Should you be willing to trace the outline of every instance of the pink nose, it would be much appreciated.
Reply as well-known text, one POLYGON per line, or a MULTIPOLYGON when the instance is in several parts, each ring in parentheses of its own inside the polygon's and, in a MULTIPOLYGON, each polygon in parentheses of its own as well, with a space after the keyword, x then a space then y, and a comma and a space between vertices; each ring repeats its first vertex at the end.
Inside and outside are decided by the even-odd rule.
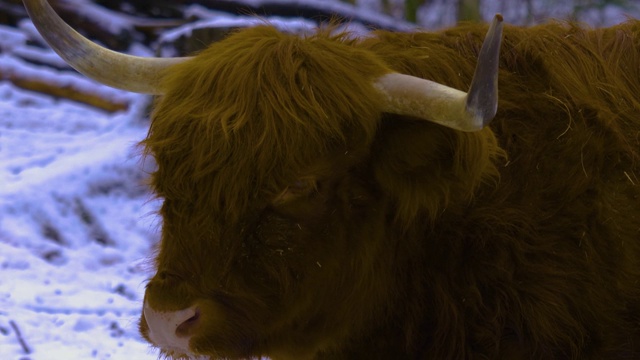
POLYGON ((185 353, 186 354, 191 353, 189 346, 189 341, 192 335, 194 329, 200 321, 200 311, 198 307, 193 306, 183 310, 171 312, 160 312, 153 309, 145 302, 143 313, 149 329, 148 336, 153 343, 162 349, 185 353))

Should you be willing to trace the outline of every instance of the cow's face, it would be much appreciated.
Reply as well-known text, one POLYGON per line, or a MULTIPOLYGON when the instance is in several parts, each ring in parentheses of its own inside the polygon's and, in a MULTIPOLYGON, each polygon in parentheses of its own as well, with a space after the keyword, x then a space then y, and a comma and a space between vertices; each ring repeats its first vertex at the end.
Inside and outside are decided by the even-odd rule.
POLYGON ((389 229, 407 230, 408 218, 441 213, 441 205, 474 189, 488 171, 490 153, 496 149, 494 137, 485 131, 485 136, 458 133, 427 123, 414 122, 415 128, 393 125, 378 131, 382 113, 425 120, 466 132, 480 131, 496 112, 498 59, 503 17, 496 15, 482 47, 468 93, 416 77, 393 72, 386 64, 356 41, 324 33, 303 39, 285 35, 265 26, 239 32, 193 58, 161 59, 131 57, 103 49, 71 30, 44 0, 23 0, 41 35, 73 68, 100 82, 130 91, 164 95, 158 102, 145 147, 159 164, 151 182, 158 195, 164 198, 162 239, 156 261, 157 273, 148 284, 140 326, 142 334, 169 356, 182 357, 197 353, 226 358, 244 358, 265 354, 276 357, 302 359, 320 350, 341 346, 340 341, 354 333, 364 333, 373 320, 386 321, 384 306, 393 306, 392 296, 407 296, 395 290, 394 274, 408 274, 396 266, 411 266, 409 260, 423 245, 399 244, 389 229), (390 227, 385 224, 403 218, 404 226, 390 227))
MULTIPOLYGON (((388 245, 379 241, 383 236, 384 212, 376 206, 376 192, 373 186, 350 172, 366 171, 353 166, 355 158, 346 155, 335 163, 323 163, 323 169, 292 183, 280 193, 257 199, 250 209, 236 220, 226 220, 211 211, 208 219, 200 218, 188 201, 167 198, 161 211, 164 221, 162 241, 157 259, 158 272, 148 285, 144 305, 160 313, 194 309, 181 323, 164 323, 180 336, 178 326, 197 314, 198 320, 184 328, 191 351, 231 358, 263 354, 304 358, 316 349, 325 348, 338 341, 353 328, 359 329, 375 314, 379 314, 381 303, 390 285, 385 279, 389 275, 390 265, 385 259, 389 253, 388 245)), ((148 332, 145 318, 140 324, 143 334, 158 345, 165 345, 148 332)))
POLYGON ((341 40, 319 36, 307 40, 283 35, 265 27, 244 31, 212 47, 191 61, 172 70, 170 92, 158 102, 146 146, 156 159, 158 168, 151 182, 164 201, 162 238, 156 261, 157 273, 149 282, 145 298, 145 310, 140 325, 143 335, 170 355, 193 353, 235 358, 266 354, 303 358, 339 342, 352 328, 361 329, 381 309, 390 265, 379 259, 390 251, 381 243, 384 214, 378 207, 378 191, 366 162, 380 116, 379 97, 372 85, 372 78, 386 70, 363 51, 354 50, 341 40))

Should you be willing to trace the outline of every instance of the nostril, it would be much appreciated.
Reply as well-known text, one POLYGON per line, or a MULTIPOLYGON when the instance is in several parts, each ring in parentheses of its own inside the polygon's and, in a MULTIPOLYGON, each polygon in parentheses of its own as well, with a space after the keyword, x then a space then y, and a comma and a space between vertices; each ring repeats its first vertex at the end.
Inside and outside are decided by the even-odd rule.
POLYGON ((192 316, 177 326, 175 333, 177 337, 186 337, 192 335, 193 330, 199 322, 200 318, 200 308, 195 308, 193 316, 192 316))

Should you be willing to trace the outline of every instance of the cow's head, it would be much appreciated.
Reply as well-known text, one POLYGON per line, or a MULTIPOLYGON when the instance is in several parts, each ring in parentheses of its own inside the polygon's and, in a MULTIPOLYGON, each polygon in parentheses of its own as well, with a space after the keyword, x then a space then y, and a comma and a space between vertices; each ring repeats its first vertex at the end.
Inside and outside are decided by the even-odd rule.
POLYGON ((57 52, 79 71, 106 84, 128 90, 162 95, 157 101, 148 138, 143 143, 159 164, 151 182, 158 195, 164 198, 162 238, 156 260, 157 272, 147 286, 140 326, 143 336, 169 356, 180 357, 201 354, 224 358, 245 358, 263 355, 301 360, 340 345, 346 339, 384 321, 395 299, 407 296, 396 287, 398 271, 406 265, 394 262, 398 255, 410 262, 412 250, 397 243, 406 226, 390 227, 400 212, 418 214, 420 206, 401 203, 424 204, 429 208, 455 190, 435 185, 432 199, 410 189, 426 186, 434 179, 411 179, 411 168, 433 165, 454 177, 456 172, 483 172, 484 162, 475 160, 486 156, 452 144, 474 138, 463 131, 481 130, 495 114, 497 101, 497 59, 501 33, 501 18, 497 16, 485 41, 471 88, 467 93, 426 80, 396 73, 372 53, 357 46, 358 41, 324 31, 309 37, 288 36, 266 25, 239 31, 192 58, 170 59, 144 59, 121 55, 93 45, 65 25, 43 0, 25 1, 33 21, 57 52), (400 114, 408 126, 387 126, 384 134, 380 131, 383 114, 400 114), (397 146, 417 141, 422 152, 409 159, 397 146), (397 177, 403 177, 404 197, 419 197, 400 200, 397 177), (421 119, 447 126, 425 125, 421 119), (445 156, 447 164, 437 163, 445 156))

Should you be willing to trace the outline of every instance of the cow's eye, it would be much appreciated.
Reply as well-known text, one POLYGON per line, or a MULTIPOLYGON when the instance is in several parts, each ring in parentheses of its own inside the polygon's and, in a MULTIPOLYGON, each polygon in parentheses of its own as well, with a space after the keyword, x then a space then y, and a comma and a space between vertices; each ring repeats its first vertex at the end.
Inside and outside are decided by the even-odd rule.
POLYGON ((290 201, 295 199, 312 193, 317 191, 317 181, 313 178, 301 178, 294 182, 288 186, 280 193, 273 199, 273 205, 279 205, 290 201))

